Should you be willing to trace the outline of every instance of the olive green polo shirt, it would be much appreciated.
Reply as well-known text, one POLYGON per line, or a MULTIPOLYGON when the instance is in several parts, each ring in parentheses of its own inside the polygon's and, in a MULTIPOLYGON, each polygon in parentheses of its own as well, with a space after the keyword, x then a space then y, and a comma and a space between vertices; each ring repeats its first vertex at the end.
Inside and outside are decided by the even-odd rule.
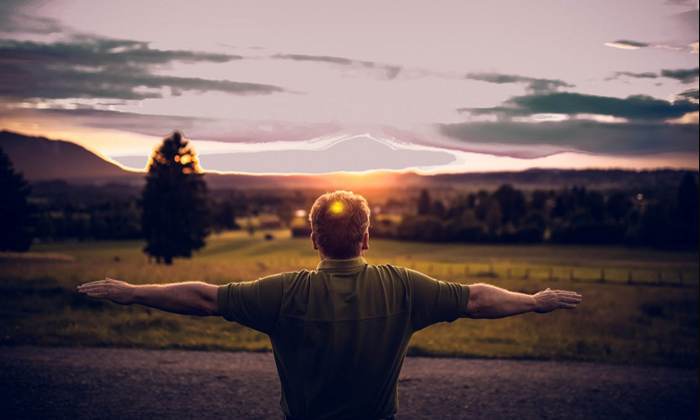
POLYGON ((397 384, 400 371, 412 333, 437 322, 450 321, 467 315, 469 288, 465 285, 436 280, 415 270, 387 264, 379 265, 368 264, 363 257, 348 259, 323 259, 314 271, 305 269, 267 276, 254 281, 232 283, 218 287, 218 306, 220 314, 228 320, 234 321, 269 335, 281 383, 281 408, 286 416, 302 419, 366 419, 379 418, 396 413, 398 407, 397 384))

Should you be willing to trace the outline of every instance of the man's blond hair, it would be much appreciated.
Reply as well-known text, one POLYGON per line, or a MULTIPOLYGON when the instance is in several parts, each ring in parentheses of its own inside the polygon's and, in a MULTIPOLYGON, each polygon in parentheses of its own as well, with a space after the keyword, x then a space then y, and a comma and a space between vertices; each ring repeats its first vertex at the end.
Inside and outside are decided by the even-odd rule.
POLYGON ((370 210, 367 200, 362 196, 349 191, 340 190, 333 192, 325 193, 316 199, 309 214, 309 219, 314 237, 317 245, 326 257, 340 259, 359 256, 360 246, 364 233, 368 230, 370 221, 370 210))

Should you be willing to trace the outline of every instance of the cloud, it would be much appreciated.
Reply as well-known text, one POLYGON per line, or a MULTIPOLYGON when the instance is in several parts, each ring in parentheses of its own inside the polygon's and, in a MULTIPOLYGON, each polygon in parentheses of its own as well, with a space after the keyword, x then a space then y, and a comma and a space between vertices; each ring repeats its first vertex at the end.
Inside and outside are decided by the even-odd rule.
POLYGON ((385 64, 376 62, 351 59, 343 57, 319 55, 291 54, 276 54, 271 57, 278 59, 306 62, 312 62, 325 63, 342 66, 367 68, 368 69, 376 69, 382 71, 385 77, 390 80, 395 79, 402 70, 402 66, 385 64))
POLYGON ((631 50, 649 47, 651 44, 645 42, 630 40, 615 40, 617 41, 607 42, 603 45, 614 48, 623 49, 631 49, 631 50))
POLYGON ((622 77, 638 78, 643 79, 654 79, 659 77, 657 73, 651 72, 637 72, 621 71, 613 73, 613 75, 605 79, 606 81, 615 80, 622 77))
POLYGON ((566 92, 554 92, 556 93, 525 95, 511 98, 502 106, 486 108, 463 108, 457 111, 478 115, 485 115, 492 114, 507 118, 518 116, 526 116, 536 114, 563 114, 570 115, 583 114, 606 115, 633 120, 663 120, 680 117, 689 112, 698 111, 698 104, 683 100, 670 102, 643 95, 634 95, 623 99, 619 98, 566 92))
POLYGON ((480 81, 497 84, 524 83, 528 85, 527 87, 529 91, 536 92, 538 93, 555 91, 563 87, 576 87, 562 80, 556 79, 536 78, 524 76, 498 73, 487 73, 469 73, 464 77, 467 79, 480 81))
MULTIPOLYGON (((522 146, 546 145, 553 146, 556 151, 580 151, 594 153, 630 155, 679 152, 684 153, 698 153, 698 124, 669 124, 660 122, 650 123, 609 124, 592 121, 569 120, 561 122, 526 123, 509 121, 493 122, 469 122, 437 125, 440 133, 450 138, 462 141, 468 144, 522 146)), ((537 150, 533 147, 528 157, 537 157, 537 150)))
POLYGON ((697 7, 692 10, 685 11, 672 16, 673 19, 695 37, 697 38, 698 34, 699 24, 699 11, 697 7))
POLYGON ((243 58, 235 55, 178 50, 163 50, 151 48, 148 43, 138 41, 93 37, 82 35, 73 37, 71 42, 40 43, 29 41, 6 40, 0 41, 0 72, 5 76, 0 79, 0 95, 16 99, 69 98, 105 98, 135 100, 147 98, 161 98, 166 94, 179 95, 184 91, 219 91, 237 95, 268 94, 285 91, 280 86, 224 80, 214 80, 192 77, 179 77, 154 74, 155 67, 177 62, 210 62, 221 63, 243 58))
POLYGON ((660 73, 650 72, 638 72, 620 71, 613 73, 613 75, 605 79, 608 81, 617 79, 621 77, 627 77, 645 79, 652 79, 662 77, 675 79, 685 84, 694 82, 698 77, 699 68, 686 69, 662 69, 660 73))
POLYGON ((696 67, 691 69, 679 69, 673 70, 669 69, 665 69, 661 71, 661 76, 675 79, 685 84, 693 83, 694 81, 698 79, 698 75, 700 68, 696 67))
POLYGON ((48 35, 62 32, 66 30, 65 26, 61 24, 55 19, 37 16, 21 11, 29 3, 19 0, 4 0, 0 2, 0 33, 24 33, 48 35))
POLYGON ((700 51, 700 43, 697 41, 690 43, 688 46, 689 49, 691 54, 698 54, 700 51))
MULTIPOLYGON (((635 50, 643 48, 649 48, 669 50, 691 53, 692 54, 697 54, 697 42, 656 42, 652 43, 628 40, 616 40, 618 41, 607 42, 603 44, 608 47, 627 50, 635 50)), ((694 32, 697 33, 697 28, 694 32)))
POLYGON ((696 87, 695 89, 690 89, 680 93, 677 96, 691 100, 698 101, 699 99, 699 91, 696 87))
POLYGON ((682 6, 689 7, 694 6, 697 4, 697 0, 666 0, 666 4, 672 5, 675 6, 682 6))
MULTIPOLYGON (((202 167, 210 171, 230 171, 254 173, 324 173, 342 171, 399 170, 420 167, 426 167, 450 164, 456 160, 455 155, 447 151, 425 150, 418 150, 401 147, 387 141, 381 141, 365 134, 341 140, 319 150, 275 150, 252 152, 206 154, 198 156, 202 167)), ((127 166, 139 168, 144 166, 147 158, 143 156, 128 156, 115 158, 121 163, 127 166)))

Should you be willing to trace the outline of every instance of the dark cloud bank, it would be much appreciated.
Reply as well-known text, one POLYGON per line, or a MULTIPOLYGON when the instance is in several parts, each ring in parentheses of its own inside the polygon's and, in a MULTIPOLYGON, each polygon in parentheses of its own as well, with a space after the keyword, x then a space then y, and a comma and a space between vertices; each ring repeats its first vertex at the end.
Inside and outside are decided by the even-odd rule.
POLYGON ((494 114, 505 117, 522 116, 545 113, 554 113, 571 115, 582 114, 593 114, 606 115, 634 120, 662 120, 680 117, 689 112, 698 111, 698 104, 683 100, 670 102, 643 95, 631 96, 623 99, 619 98, 566 92, 517 96, 510 99, 501 106, 486 108, 463 108, 458 111, 481 115, 488 114, 494 114))
MULTIPOLYGON (((698 103, 686 99, 670 102, 641 95, 619 98, 563 92, 526 95, 511 98, 501 106, 488 108, 464 108, 458 111, 476 115, 497 115, 497 122, 468 122, 438 125, 439 131, 445 136, 467 142, 515 145, 551 145, 564 150, 574 150, 597 153, 622 154, 646 154, 672 152, 698 153, 698 124, 671 124, 667 120, 679 118, 688 113, 698 111, 698 103), (619 123, 606 123, 588 120, 568 120, 556 122, 519 122, 514 117, 525 117, 544 113, 552 113, 569 115, 588 114, 604 115, 623 118, 628 121, 619 123)), ((697 89, 680 93, 680 97, 690 99, 697 98, 697 89)))
POLYGON ((480 81, 497 84, 523 83, 527 85, 528 90, 537 93, 548 92, 555 91, 560 88, 567 87, 576 87, 562 80, 556 79, 536 78, 524 76, 498 73, 487 73, 469 73, 464 77, 467 79, 480 81))
POLYGON ((486 122, 470 122, 439 125, 439 131, 449 137, 467 142, 491 144, 526 145, 551 145, 566 150, 573 150, 596 153, 619 154, 646 154, 676 152, 686 153, 690 152, 698 153, 698 125, 632 123, 628 124, 609 124, 592 121, 575 121, 531 123, 507 122, 490 123, 486 122))
POLYGON ((187 51, 154 49, 144 42, 80 36, 69 42, 41 43, 28 41, 0 40, 0 95, 15 99, 104 98, 128 100, 163 97, 165 88, 173 95, 178 95, 185 91, 220 91, 236 95, 259 94, 268 94, 285 91, 279 86, 223 80, 212 80, 193 77, 180 77, 155 74, 156 67, 178 62, 226 62, 243 58, 233 55, 187 51))

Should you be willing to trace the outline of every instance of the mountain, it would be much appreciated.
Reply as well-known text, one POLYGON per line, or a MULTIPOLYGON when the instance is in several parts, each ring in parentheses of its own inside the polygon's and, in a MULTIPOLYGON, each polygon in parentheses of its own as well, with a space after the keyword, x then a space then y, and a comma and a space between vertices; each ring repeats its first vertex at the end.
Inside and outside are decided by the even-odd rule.
POLYGON ((60 179, 77 183, 91 183, 120 182, 127 183, 136 182, 143 177, 142 174, 127 171, 116 165, 103 159, 90 151, 74 143, 60 140, 52 140, 42 137, 32 137, 8 131, 0 131, 0 147, 7 153, 15 168, 23 173, 26 179, 30 181, 40 181, 60 179))
MULTIPOLYGON (((321 190, 348 189, 362 191, 370 189, 441 188, 469 190, 494 189, 504 184, 510 184, 521 189, 556 189, 575 185, 595 189, 622 188, 627 189, 657 187, 676 188, 686 171, 667 169, 636 171, 609 169, 574 170, 560 169, 531 169, 526 171, 424 175, 414 173, 384 172, 351 174, 269 175, 227 174, 207 173, 206 180, 211 189, 317 189, 321 190)), ((31 182, 54 180, 62 180, 70 183, 99 185, 109 183, 140 185, 144 182, 144 173, 127 171, 72 142, 27 136, 9 131, 0 131, 0 147, 8 154, 14 165, 31 182)))

